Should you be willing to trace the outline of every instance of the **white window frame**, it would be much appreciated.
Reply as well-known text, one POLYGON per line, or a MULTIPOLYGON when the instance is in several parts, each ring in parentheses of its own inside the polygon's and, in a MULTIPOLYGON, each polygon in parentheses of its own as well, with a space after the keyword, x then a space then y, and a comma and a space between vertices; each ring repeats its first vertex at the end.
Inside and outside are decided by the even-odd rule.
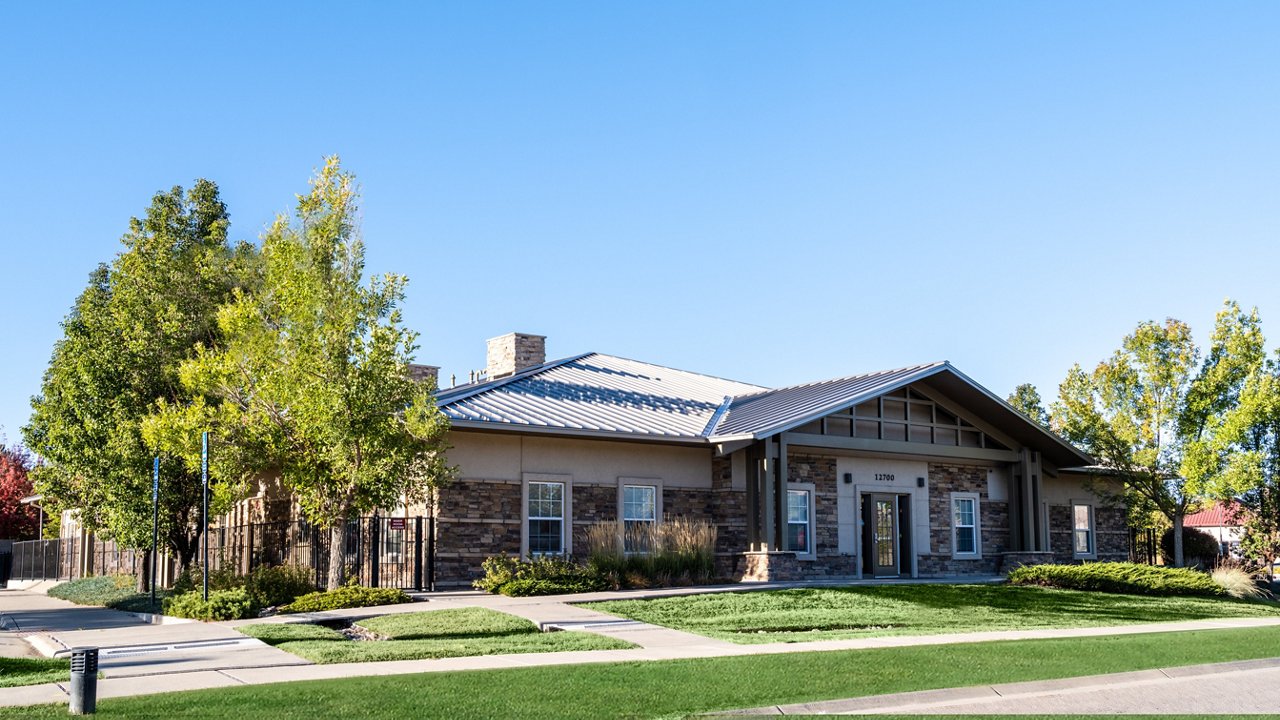
POLYGON ((620 532, 624 533, 620 541, 626 554, 644 554, 644 551, 630 551, 625 548, 625 526, 627 522, 652 522, 655 526, 662 521, 663 513, 663 489, 661 480, 650 478, 638 478, 620 477, 618 487, 618 512, 617 516, 620 520, 620 532), (648 520, 633 520, 628 518, 626 512, 625 494, 627 488, 647 488, 652 490, 654 494, 654 517, 648 520))
POLYGON ((951 543, 952 557, 956 559, 982 559, 980 494, 969 492, 953 492, 950 496, 948 521, 951 527, 951 543), (974 552, 959 552, 958 547, 958 527, 956 523, 956 511, 957 501, 966 500, 972 501, 973 511, 974 552))
MULTIPOLYGON (((815 514, 816 504, 816 494, 815 483, 787 483, 786 488, 787 492, 806 492, 807 506, 806 537, 808 541, 808 547, 807 552, 793 551, 798 560, 816 560, 815 514)), ((791 550, 789 526, 792 524, 789 519, 790 495, 787 494, 787 503, 784 509, 784 524, 788 526, 788 532, 784 532, 785 550, 791 550)))
POLYGON ((1092 503, 1084 500, 1072 500, 1070 507, 1071 546, 1074 559, 1096 559, 1097 553, 1096 518, 1094 507, 1092 503), (1076 525, 1076 511, 1078 507, 1086 508, 1088 515, 1088 528, 1089 552, 1078 552, 1076 541, 1078 529, 1076 525))
POLYGON ((529 473, 524 473, 522 487, 521 528, 521 555, 526 558, 537 557, 569 557, 572 551, 572 476, 568 475, 529 473), (558 484, 562 485, 561 518, 561 551, 557 553, 540 552, 535 555, 530 550, 530 524, 532 520, 557 518, 539 516, 531 517, 529 513, 530 503, 530 486, 536 484, 558 484))

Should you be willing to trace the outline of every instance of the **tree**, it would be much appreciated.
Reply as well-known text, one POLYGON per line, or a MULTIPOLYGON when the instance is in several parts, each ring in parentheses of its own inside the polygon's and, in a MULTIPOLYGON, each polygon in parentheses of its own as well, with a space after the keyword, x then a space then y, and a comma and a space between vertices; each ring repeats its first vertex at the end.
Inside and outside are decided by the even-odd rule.
MULTIPOLYGON (((195 402, 185 407, 168 403, 147 427, 150 438, 191 458, 191 450, 183 445, 195 427, 208 426, 217 437, 226 474, 244 481, 277 472, 312 525, 330 530, 330 553, 343 547, 346 521, 361 513, 406 502, 425 502, 430 488, 451 476, 445 461, 447 419, 435 406, 432 387, 414 382, 408 371, 417 336, 402 327, 399 306, 404 297, 405 277, 389 273, 363 284, 364 248, 356 225, 357 197, 352 176, 342 171, 337 158, 329 158, 312 181, 310 194, 300 197, 294 222, 280 216, 264 235, 261 249, 263 285, 254 293, 240 293, 217 314, 225 342, 221 347, 202 349, 181 371, 195 402)), ((328 587, 340 586, 346 570, 339 558, 330 554, 328 587)))
POLYGON ((1262 339, 1256 311, 1246 315, 1230 300, 1218 314, 1209 354, 1202 365, 1189 325, 1171 318, 1162 325, 1151 321, 1141 323, 1131 335, 1125 337, 1119 350, 1090 374, 1075 365, 1062 384, 1052 415, 1055 429, 1090 452, 1105 468, 1106 473, 1122 481, 1129 500, 1151 505, 1174 526, 1174 564, 1183 566, 1182 529, 1184 516, 1221 483, 1225 465, 1214 461, 1212 449, 1219 446, 1225 413, 1233 404, 1262 356, 1262 339))
POLYGON ((18 540, 37 539, 39 518, 36 509, 30 505, 20 504, 22 499, 33 494, 29 473, 31 462, 30 454, 18 445, 6 445, 0 441, 0 538, 18 540))
POLYGON ((1008 396, 1007 401, 1010 405, 1046 429, 1050 427, 1050 418, 1043 406, 1041 397, 1033 384, 1025 383, 1017 386, 1012 393, 1008 396))
POLYGON ((1237 500, 1236 519, 1245 530, 1240 547, 1245 556, 1260 561, 1269 571, 1280 556, 1280 358, 1271 358, 1258 363, 1244 383, 1235 403, 1221 414, 1212 442, 1203 449, 1202 460, 1204 466, 1217 478, 1216 491, 1220 497, 1237 500))
MULTIPOLYGON (((201 179, 186 193, 180 186, 155 195, 143 218, 134 218, 122 240, 124 248, 111 263, 98 266, 63 324, 64 336, 56 344, 39 393, 32 401, 33 415, 23 431, 27 444, 47 462, 34 472, 34 483, 52 508, 76 509, 84 528, 110 536, 126 547, 143 548, 151 544, 151 459, 156 451, 142 437, 142 424, 158 401, 184 405, 197 401, 182 385, 178 373, 181 362, 192 355, 197 344, 216 346, 220 340, 214 313, 244 281, 250 250, 247 246, 232 247, 227 243, 228 215, 215 184, 201 179)), ((160 535, 185 569, 191 563, 199 543, 200 482, 187 467, 167 463, 161 479, 160 535)))

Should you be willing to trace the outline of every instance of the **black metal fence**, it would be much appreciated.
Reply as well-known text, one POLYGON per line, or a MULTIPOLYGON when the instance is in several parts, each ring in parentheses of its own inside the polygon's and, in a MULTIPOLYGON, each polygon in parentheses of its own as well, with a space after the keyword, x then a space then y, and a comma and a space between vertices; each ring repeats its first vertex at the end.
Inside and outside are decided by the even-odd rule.
POLYGON ((11 580, 73 579, 75 542, 71 539, 56 539, 15 542, 12 548, 12 563, 10 575, 11 580))
MULTIPOLYGON (((411 517, 403 518, 372 516, 355 519, 345 525, 341 547, 332 556, 328 551, 332 532, 315 528, 303 520, 250 524, 211 528, 207 542, 210 570, 225 569, 244 576, 261 567, 293 565, 312 569, 317 587, 326 585, 331 558, 345 564, 347 576, 362 585, 420 590, 435 589, 435 525, 433 517, 411 517)), ((144 551, 119 549, 113 541, 92 540, 86 543, 76 538, 14 542, 12 580, 75 579, 82 576, 115 574, 136 575, 145 568, 144 551)), ((203 565, 205 543, 201 543, 194 565, 203 565)))
POLYGON ((1152 529, 1142 529, 1130 528, 1130 562, 1156 565, 1160 556, 1157 542, 1156 531, 1152 529))

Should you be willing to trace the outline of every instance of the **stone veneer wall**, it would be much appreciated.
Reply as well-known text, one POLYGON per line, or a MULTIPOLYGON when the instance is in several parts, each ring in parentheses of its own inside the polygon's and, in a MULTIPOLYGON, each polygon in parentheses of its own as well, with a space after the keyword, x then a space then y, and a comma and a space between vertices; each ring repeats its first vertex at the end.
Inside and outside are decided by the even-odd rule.
POLYGON ((994 575, 999 573, 1002 562, 1001 554, 1008 550, 1009 542, 1008 502, 1002 501, 991 501, 988 494, 988 468, 947 463, 943 464, 929 463, 929 499, 931 554, 921 554, 918 560, 919 576, 994 575), (979 494, 979 525, 981 540, 981 557, 976 559, 957 559, 952 557, 952 523, 951 496, 952 492, 970 492, 979 494))
POLYGON ((717 525, 716 572, 721 577, 736 577, 743 572, 742 553, 748 549, 746 489, 734 490, 732 480, 732 463, 730 457, 712 457, 712 485, 709 503, 710 519, 717 525))
MULTIPOLYGON (((1095 541, 1097 548, 1096 561, 1127 561, 1129 557, 1129 535, 1125 510, 1094 505, 1095 541)), ((1050 548, 1055 563, 1062 564, 1078 563, 1086 561, 1075 558, 1073 550, 1073 520, 1071 507, 1066 505, 1050 505, 1049 510, 1049 532, 1050 548)))
POLYGON ((816 560, 797 560, 799 571, 806 577, 837 576, 856 576, 856 558, 852 555, 840 555, 838 542, 837 487, 837 461, 834 456, 800 453, 788 453, 788 483, 809 483, 814 485, 814 542, 816 560))
POLYGON ((465 479, 456 481, 439 491, 436 504, 437 514, 436 574, 437 584, 443 586, 469 585, 470 581, 482 574, 481 564, 488 556, 502 554, 519 555, 521 548, 523 490, 521 482, 515 481, 465 479))

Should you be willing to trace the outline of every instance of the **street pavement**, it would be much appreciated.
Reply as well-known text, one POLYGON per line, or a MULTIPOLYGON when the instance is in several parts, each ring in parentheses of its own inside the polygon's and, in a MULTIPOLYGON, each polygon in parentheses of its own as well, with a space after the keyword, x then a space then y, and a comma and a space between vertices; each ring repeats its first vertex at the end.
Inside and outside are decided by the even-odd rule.
MULTIPOLYGON (((22 643, 48 654, 75 646, 99 646, 103 679, 99 681, 98 697, 107 698, 195 689, 349 677, 628 661, 644 661, 998 641, 1272 626, 1280 624, 1280 618, 1244 618, 1057 630, 1000 631, 749 645, 732 643, 608 615, 570 603, 612 598, 682 594, 685 589, 636 593, 600 593, 549 598, 515 598, 464 591, 421 594, 418 603, 216 623, 150 622, 129 613, 75 605, 34 592, 0 589, 0 654, 31 654, 22 643), (638 646, 632 649, 502 655, 424 660, 317 665, 240 634, 234 627, 267 622, 350 620, 391 613, 428 611, 461 607, 486 607, 527 618, 544 629, 580 630, 626 640, 638 646)), ((850 700, 848 708, 821 710, 807 704, 808 712, 880 712, 873 703, 882 702, 894 712, 1041 712, 1021 703, 1034 701, 1060 712, 1125 712, 1124 706, 1157 713, 1155 699, 1175 697, 1168 689, 1234 681, 1263 682, 1280 689, 1280 662, 1274 665, 1205 670, 1205 681, 1180 669, 1146 672, 1164 674, 1095 680, 1095 690, 1078 693, 1073 686, 1037 685, 1037 691, 1002 686, 941 691, 943 695, 850 700), (1110 683, 1120 688, 1107 710, 1064 709, 1108 706, 1100 689, 1110 683)), ((0 706, 67 702, 63 682, 0 690, 0 706)), ((1254 695, 1222 692, 1217 694, 1239 700, 1226 712, 1245 712, 1254 695)), ((1273 695, 1261 694, 1256 701, 1274 711, 1280 708, 1273 695)), ((748 713, 785 714, 788 709, 775 707, 741 711, 748 713)))

